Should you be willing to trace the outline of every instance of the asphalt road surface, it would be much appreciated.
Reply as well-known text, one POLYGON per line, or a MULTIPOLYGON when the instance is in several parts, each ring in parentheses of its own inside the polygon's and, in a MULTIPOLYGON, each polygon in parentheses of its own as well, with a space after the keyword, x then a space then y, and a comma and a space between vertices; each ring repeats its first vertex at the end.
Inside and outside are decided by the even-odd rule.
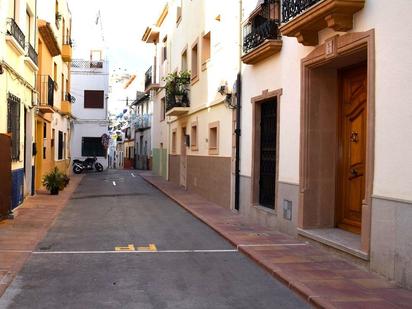
POLYGON ((203 308, 219 309, 228 308, 308 308, 306 303, 237 250, 223 238, 131 171, 109 171, 98 174, 92 173, 85 176, 69 203, 61 213, 55 223, 6 292, 0 299, 0 308, 82 308, 136 308, 140 309, 186 308, 190 309, 203 308))

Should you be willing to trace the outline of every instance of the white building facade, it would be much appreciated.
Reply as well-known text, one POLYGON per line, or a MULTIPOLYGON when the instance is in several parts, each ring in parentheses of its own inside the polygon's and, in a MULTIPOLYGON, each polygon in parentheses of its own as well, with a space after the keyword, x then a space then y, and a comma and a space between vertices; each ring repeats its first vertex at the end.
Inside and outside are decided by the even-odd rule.
POLYGON ((405 287, 412 287, 412 241, 411 234, 412 206, 412 145, 409 141, 412 135, 410 98, 412 93, 409 85, 412 63, 409 56, 410 42, 404 39, 412 32, 412 24, 406 22, 412 9, 412 2, 405 0, 392 2, 360 0, 337 1, 333 0, 304 1, 274 0, 260 1, 256 8, 256 0, 244 1, 244 34, 242 68, 240 213, 253 221, 331 248, 405 287))
POLYGON ((72 112, 74 117, 71 150, 72 159, 84 159, 88 157, 96 156, 99 162, 103 165, 105 169, 108 167, 107 149, 102 142, 102 136, 108 133, 108 114, 107 105, 109 90, 109 71, 108 62, 104 60, 88 60, 74 59, 72 63, 72 80, 71 91, 76 100, 72 108, 72 112))

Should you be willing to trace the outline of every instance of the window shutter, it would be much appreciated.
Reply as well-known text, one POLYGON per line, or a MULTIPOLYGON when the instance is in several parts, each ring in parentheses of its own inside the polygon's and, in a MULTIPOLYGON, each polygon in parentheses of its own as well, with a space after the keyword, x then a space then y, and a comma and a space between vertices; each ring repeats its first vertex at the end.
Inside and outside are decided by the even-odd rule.
POLYGON ((102 90, 84 90, 84 108, 104 108, 104 91, 102 90))

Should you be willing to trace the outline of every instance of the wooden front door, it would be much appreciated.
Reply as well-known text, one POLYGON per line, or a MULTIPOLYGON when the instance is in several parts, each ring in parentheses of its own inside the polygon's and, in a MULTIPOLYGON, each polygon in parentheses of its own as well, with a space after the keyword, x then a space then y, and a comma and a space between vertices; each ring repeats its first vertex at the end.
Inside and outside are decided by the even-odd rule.
POLYGON ((0 191, 0 220, 6 218, 9 213, 11 209, 11 201, 12 183, 11 168, 12 164, 11 155, 11 139, 9 135, 4 134, 0 134, 0 184, 1 182, 0 191))
POLYGON ((366 138, 367 108, 366 104, 367 94, 367 73, 366 64, 346 70, 341 71, 340 130, 340 160, 338 186, 338 200, 337 219, 338 227, 357 233, 361 232, 362 206, 365 195, 366 138))

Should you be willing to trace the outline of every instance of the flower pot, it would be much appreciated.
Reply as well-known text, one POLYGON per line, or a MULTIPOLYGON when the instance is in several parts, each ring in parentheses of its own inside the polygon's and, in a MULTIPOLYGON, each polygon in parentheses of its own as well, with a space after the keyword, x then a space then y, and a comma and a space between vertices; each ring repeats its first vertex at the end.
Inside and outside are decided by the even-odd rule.
POLYGON ((52 188, 50 192, 51 195, 58 195, 59 193, 59 188, 52 188))
POLYGON ((183 95, 175 95, 176 104, 177 103, 182 103, 183 95))

